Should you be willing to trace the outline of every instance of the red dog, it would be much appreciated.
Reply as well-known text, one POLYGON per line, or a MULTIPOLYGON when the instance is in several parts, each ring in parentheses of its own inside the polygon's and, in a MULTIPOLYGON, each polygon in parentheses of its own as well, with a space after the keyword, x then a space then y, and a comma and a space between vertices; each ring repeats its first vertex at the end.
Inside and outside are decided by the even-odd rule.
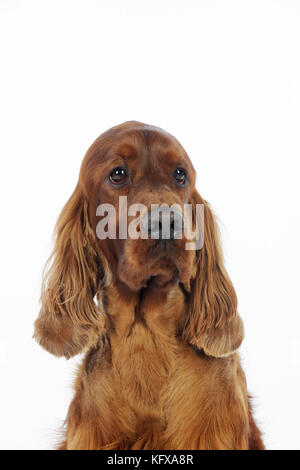
POLYGON ((264 449, 261 434, 253 419, 248 399, 245 377, 236 351, 243 339, 243 323, 237 312, 236 294, 224 267, 213 215, 208 205, 195 190, 195 171, 184 149, 176 139, 159 128, 132 121, 115 127, 101 135, 89 149, 83 161, 77 186, 61 213, 56 226, 56 243, 51 264, 43 283, 41 311, 35 325, 35 339, 52 354, 69 358, 86 348, 86 355, 77 377, 75 396, 69 408, 65 440, 62 449, 264 449), (99 240, 96 235, 97 218, 96 211, 99 204, 110 203, 118 210, 119 196, 127 196, 128 204, 139 203, 150 209, 151 204, 175 204, 182 208, 186 203, 204 205, 204 246, 196 251, 185 249, 186 238, 154 239, 113 239, 99 240))

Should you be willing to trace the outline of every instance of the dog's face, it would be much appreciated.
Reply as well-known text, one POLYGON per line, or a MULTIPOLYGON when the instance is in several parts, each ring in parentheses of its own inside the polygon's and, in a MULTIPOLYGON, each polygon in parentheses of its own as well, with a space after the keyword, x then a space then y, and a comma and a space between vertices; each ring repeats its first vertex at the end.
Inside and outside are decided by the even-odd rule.
POLYGON ((158 128, 135 122, 129 122, 116 127, 102 135, 88 151, 81 168, 81 184, 90 203, 90 214, 94 231, 101 217, 96 217, 96 211, 100 204, 110 204, 115 208, 116 220, 115 238, 98 241, 110 264, 115 263, 118 279, 134 290, 140 290, 152 281, 157 285, 163 287, 172 282, 188 282, 192 275, 195 257, 195 251, 185 249, 187 241, 183 229, 185 224, 191 222, 184 218, 184 204, 190 203, 195 183, 195 171, 184 149, 174 137, 158 128), (161 214, 155 216, 155 212, 150 213, 153 205, 175 207, 177 216, 182 218, 182 232, 174 237, 174 220, 169 219, 170 233, 164 238, 161 232, 161 214), (140 220, 148 221, 148 233, 144 233, 144 237, 135 239, 128 237, 120 238, 120 225, 125 223, 130 229, 139 216, 139 222, 136 227, 140 233, 143 228, 140 220), (120 196, 127 206, 120 207, 120 196))
MULTIPOLYGON (((237 312, 237 301, 235 292, 224 266, 214 217, 207 202, 203 200, 195 189, 195 172, 186 152, 175 138, 158 128, 132 121, 113 128, 101 135, 89 149, 82 163, 78 184, 63 209, 56 224, 56 240, 50 266, 44 278, 42 292, 42 310, 36 327, 39 337, 44 332, 48 339, 50 326, 48 320, 52 318, 56 326, 52 326, 55 338, 53 349, 57 355, 62 348, 62 330, 67 344, 72 327, 82 333, 81 327, 96 326, 97 331, 106 325, 105 316, 109 315, 104 304, 101 309, 95 301, 95 294, 99 298, 111 288, 113 292, 125 292, 124 299, 133 298, 136 302, 139 297, 138 292, 144 287, 150 286, 149 293, 163 289, 165 294, 169 295, 169 288, 177 290, 178 280, 186 293, 187 303, 181 318, 182 339, 213 356, 220 357, 230 353, 238 347, 243 337, 243 324, 237 312), (185 230, 181 238, 177 238, 178 226, 170 219, 168 227, 174 236, 160 237, 160 218, 151 212, 151 238, 147 225, 148 238, 119 235, 120 226, 125 221, 129 229, 137 214, 129 210, 137 204, 142 205, 139 227, 145 231, 144 222, 149 220, 149 212, 152 204, 176 207, 174 213, 184 215, 184 219, 177 218, 190 235, 198 221, 197 209, 199 204, 204 207, 203 226, 203 244, 195 250, 186 247, 187 238, 185 230), (98 223, 103 221, 105 215, 97 212, 104 203, 115 209, 116 236, 103 239, 97 236, 98 223), (192 217, 187 220, 183 208, 186 203, 192 206, 192 217), (120 209, 119 200, 121 196, 126 196, 128 212, 120 209), (152 237, 152 229, 159 237, 152 237)), ((80 340, 76 337, 63 353, 68 355, 77 353, 86 341, 85 332, 80 340)))

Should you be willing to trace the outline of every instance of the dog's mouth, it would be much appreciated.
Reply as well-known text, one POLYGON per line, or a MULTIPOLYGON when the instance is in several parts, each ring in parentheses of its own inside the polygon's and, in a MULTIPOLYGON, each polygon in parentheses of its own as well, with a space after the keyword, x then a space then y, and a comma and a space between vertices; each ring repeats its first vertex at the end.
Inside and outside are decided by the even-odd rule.
POLYGON ((180 280, 179 282, 178 272, 174 273, 176 274, 164 275, 156 275, 152 276, 147 280, 146 284, 146 288, 149 287, 156 287, 160 289, 164 289, 179 285, 180 280))
POLYGON ((152 266, 151 273, 150 277, 146 281, 146 286, 154 285, 157 287, 163 288, 168 285, 179 284, 179 271, 176 265, 172 260, 165 257, 160 260, 152 266))
POLYGON ((133 291, 138 291, 151 285, 161 288, 187 282, 191 276, 191 261, 187 253, 179 248, 171 247, 166 242, 166 250, 159 244, 155 243, 149 253, 143 252, 144 256, 139 256, 138 246, 131 254, 124 253, 120 260, 118 268, 118 277, 124 283, 133 291))

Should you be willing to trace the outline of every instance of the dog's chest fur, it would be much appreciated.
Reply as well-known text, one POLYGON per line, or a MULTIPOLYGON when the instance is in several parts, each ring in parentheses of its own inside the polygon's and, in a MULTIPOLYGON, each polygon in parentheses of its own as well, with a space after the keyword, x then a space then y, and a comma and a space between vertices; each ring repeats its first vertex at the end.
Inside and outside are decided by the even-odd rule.
MULTIPOLYGON (((101 437, 104 441, 113 443, 122 449, 123 438, 132 449, 145 448, 157 448, 165 444, 169 449, 184 445, 185 439, 197 449, 199 436, 199 422, 201 415, 204 428, 213 418, 214 410, 222 406, 216 398, 222 396, 216 392, 231 387, 231 377, 239 368, 237 357, 218 360, 197 354, 190 346, 185 345, 178 337, 179 320, 185 308, 184 295, 178 287, 161 298, 153 295, 145 296, 138 305, 128 302, 126 312, 118 309, 118 297, 113 297, 110 310, 112 318, 112 328, 108 340, 100 339, 96 348, 90 350, 85 359, 82 390, 90 413, 97 418, 94 425, 107 435, 101 437), (184 423, 179 419, 178 408, 186 417, 184 423), (181 436, 181 444, 176 442, 179 432, 181 436), (210 382, 215 385, 212 391, 209 386, 210 382), (207 379, 213 374, 214 379, 207 379)), ((232 388, 231 395, 239 401, 239 391, 232 388)))
POLYGON ((123 323, 122 330, 111 334, 112 356, 112 366, 115 373, 115 380, 119 381, 120 388, 129 405, 140 419, 157 419, 161 416, 162 398, 170 376, 176 367, 176 357, 178 353, 178 342, 176 338, 176 331, 178 327, 178 320, 184 307, 184 296, 178 287, 159 298, 147 295, 135 306, 133 315, 127 316, 131 320, 123 323))
POLYGON ((124 312, 124 302, 118 302, 119 299, 115 292, 111 292, 106 304, 111 316, 112 328, 108 339, 100 338, 96 346, 90 350, 86 356, 84 363, 86 387, 97 390, 97 398, 109 389, 111 402, 118 403, 118 407, 128 408, 128 413, 132 413, 137 426, 144 422, 161 422, 168 384, 176 372, 177 360, 180 355, 180 343, 177 338, 178 321, 185 306, 184 295, 179 287, 175 288, 158 296, 150 292, 141 299, 138 304, 129 301, 124 312))

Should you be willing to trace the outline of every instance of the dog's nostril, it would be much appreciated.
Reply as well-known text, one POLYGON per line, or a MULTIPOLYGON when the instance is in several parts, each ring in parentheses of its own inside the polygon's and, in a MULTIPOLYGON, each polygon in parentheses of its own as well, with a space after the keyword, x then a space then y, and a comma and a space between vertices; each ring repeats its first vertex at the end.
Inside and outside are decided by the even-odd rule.
POLYGON ((174 220, 175 219, 171 220, 170 225, 170 239, 174 239, 175 237, 175 225, 174 220))
POLYGON ((159 217, 153 217, 150 212, 148 215, 148 233, 150 236, 153 235, 159 235, 155 237, 158 238, 160 238, 160 234, 161 236, 163 230, 163 226, 161 221, 159 217))
POLYGON ((156 239, 164 239, 169 238, 166 233, 166 228, 162 220, 161 214, 157 217, 156 216, 152 217, 150 215, 149 220, 148 233, 151 238, 156 239))
POLYGON ((171 213, 170 228, 170 238, 173 239, 177 238, 181 238, 184 228, 184 219, 180 212, 173 212, 171 213))
POLYGON ((162 221, 160 220, 152 220, 152 227, 150 227, 150 235, 152 235, 153 234, 155 238, 162 239, 164 238, 164 234, 162 221))
POLYGON ((163 225, 161 221, 159 221, 158 224, 158 228, 160 237, 158 238, 161 238, 163 233, 163 225))

